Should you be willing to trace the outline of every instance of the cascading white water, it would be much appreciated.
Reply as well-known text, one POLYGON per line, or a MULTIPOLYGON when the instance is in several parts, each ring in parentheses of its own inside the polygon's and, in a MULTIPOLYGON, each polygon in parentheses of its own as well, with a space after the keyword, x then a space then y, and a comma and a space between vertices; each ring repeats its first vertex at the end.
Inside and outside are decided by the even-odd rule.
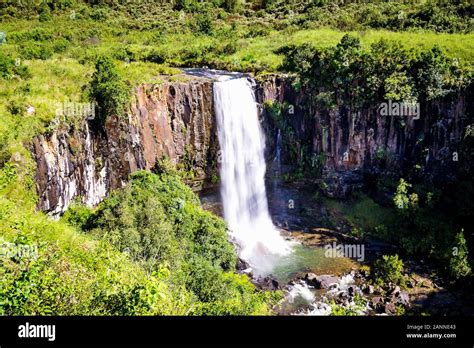
POLYGON ((250 81, 246 78, 233 78, 225 77, 219 81, 214 83, 214 100, 218 129, 218 135, 221 151, 220 163, 221 185, 221 194, 223 203, 224 215, 232 235, 236 240, 241 249, 239 255, 251 265, 256 275, 265 275, 272 271, 274 256, 284 255, 290 252, 290 247, 273 225, 269 213, 264 178, 266 167, 264 156, 264 136, 259 123, 257 106, 250 81))

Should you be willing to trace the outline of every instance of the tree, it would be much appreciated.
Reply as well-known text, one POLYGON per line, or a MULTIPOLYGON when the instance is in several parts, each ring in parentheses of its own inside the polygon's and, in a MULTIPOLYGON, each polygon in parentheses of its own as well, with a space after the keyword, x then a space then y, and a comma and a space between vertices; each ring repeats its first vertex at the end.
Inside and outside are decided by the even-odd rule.
POLYGON ((413 186, 407 182, 402 178, 401 178, 398 185, 395 195, 393 199, 396 208, 402 211, 406 211, 410 208, 416 208, 418 205, 418 194, 414 193, 409 194, 407 190, 413 186))
POLYGON ((471 272, 471 268, 469 264, 468 257, 468 250, 466 240, 464 236, 463 229, 455 237, 455 247, 453 247, 453 250, 449 265, 450 273, 453 278, 457 280, 464 277, 468 276, 471 272))
POLYGON ((130 95, 130 88, 121 76, 113 60, 109 57, 102 56, 98 58, 95 66, 96 70, 92 77, 91 86, 91 96, 97 103, 99 107, 99 116, 101 121, 105 121, 107 116, 112 115, 121 116, 125 111, 126 105, 129 101, 130 95))
POLYGON ((375 272, 374 276, 377 283, 390 282, 397 284, 403 283, 404 279, 402 272, 404 267, 403 262, 397 255, 384 255, 379 259, 375 263, 375 272))

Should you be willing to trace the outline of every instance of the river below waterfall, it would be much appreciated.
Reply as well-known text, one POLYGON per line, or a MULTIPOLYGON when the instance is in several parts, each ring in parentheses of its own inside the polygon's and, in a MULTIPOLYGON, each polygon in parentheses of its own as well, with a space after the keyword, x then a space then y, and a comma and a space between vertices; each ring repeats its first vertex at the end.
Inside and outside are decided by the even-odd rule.
POLYGON ((235 245, 241 260, 238 272, 247 274, 258 287, 271 290, 282 289, 286 297, 275 309, 278 314, 328 315, 342 312, 360 315, 385 314, 394 315, 401 309, 410 308, 410 301, 416 302, 418 307, 433 308, 427 294, 435 293, 436 303, 449 300, 449 294, 433 290, 439 286, 423 290, 424 284, 432 282, 427 275, 429 268, 411 261, 408 267, 415 273, 403 275, 409 280, 412 287, 410 294, 391 283, 383 284, 375 289, 366 268, 361 268, 361 262, 372 261, 386 253, 393 254, 394 246, 374 240, 361 240, 354 236, 353 229, 358 230, 345 216, 347 204, 357 204, 356 199, 350 202, 330 201, 323 198, 316 183, 306 180, 283 181, 286 176, 281 161, 281 131, 274 135, 276 147, 272 158, 265 158, 265 137, 261 126, 252 78, 246 75, 199 69, 190 69, 187 74, 214 79, 214 102, 220 151, 219 157, 220 187, 208 188, 199 192, 203 207, 224 218, 229 229, 229 237, 235 245), (345 253, 328 255, 328 250, 335 250, 342 246, 361 248, 361 257, 345 253))
MULTIPOLYGON (((326 251, 323 246, 326 243, 333 243, 336 239, 312 232, 313 227, 321 226, 320 222, 324 220, 324 216, 308 208, 304 208, 305 205, 311 206, 311 192, 307 190, 301 190, 298 185, 280 183, 276 184, 273 180, 269 179, 266 183, 268 196, 268 206, 272 220, 277 229, 285 239, 294 242, 291 253, 280 257, 276 261, 270 275, 274 279, 287 291, 286 299, 278 310, 278 314, 289 314, 314 311, 318 314, 325 314, 324 309, 320 311, 312 309, 311 305, 323 295, 324 291, 309 287, 299 280, 309 273, 343 276, 360 267, 357 261, 345 257, 331 258, 326 257, 326 251), (318 238, 316 245, 307 245, 304 237, 318 238), (288 208, 288 197, 292 197, 296 205, 292 208, 288 208)), ((217 188, 211 188, 201 192, 200 197, 203 207, 222 217, 222 205, 221 194, 217 188)))
MULTIPOLYGON (((272 181, 267 181, 269 210, 273 222, 280 233, 288 240, 297 242, 293 245, 292 252, 279 258, 270 275, 283 284, 284 284, 309 272, 313 272, 317 274, 328 274, 341 275, 357 268, 359 264, 354 260, 345 257, 329 258, 325 256, 324 244, 333 242, 337 239, 312 233, 312 227, 318 227, 318 220, 324 220, 324 216, 313 215, 312 219, 308 218, 307 209, 298 209, 296 205, 294 210, 284 208, 287 202, 284 197, 293 197, 294 201, 311 203, 308 192, 303 191, 292 185, 279 186, 277 194, 272 190, 272 181), (316 246, 310 246, 302 241, 306 235, 315 238, 320 238, 316 246)), ((216 187, 200 192, 201 202, 204 208, 222 217, 222 202, 220 192, 216 187)))
MULTIPOLYGON (((304 216, 310 206, 310 197, 303 197, 297 188, 283 185, 278 179, 264 181, 268 171, 265 156, 265 138, 259 119, 259 113, 251 78, 217 73, 214 84, 214 100, 218 137, 220 148, 219 164, 220 176, 220 190, 201 195, 204 208, 211 209, 226 220, 231 238, 236 245, 240 258, 249 265, 248 274, 258 281, 262 279, 271 279, 287 289, 287 300, 282 307, 283 314, 302 310, 316 299, 315 290, 306 283, 298 280, 309 273, 322 274, 341 275, 357 268, 357 264, 345 257, 328 257, 325 249, 321 246, 308 246, 294 237, 309 230, 304 216)), ((278 134, 276 154, 272 164, 274 174, 281 174, 279 139, 282 138, 278 134)), ((313 218, 319 215, 312 213, 313 218)))

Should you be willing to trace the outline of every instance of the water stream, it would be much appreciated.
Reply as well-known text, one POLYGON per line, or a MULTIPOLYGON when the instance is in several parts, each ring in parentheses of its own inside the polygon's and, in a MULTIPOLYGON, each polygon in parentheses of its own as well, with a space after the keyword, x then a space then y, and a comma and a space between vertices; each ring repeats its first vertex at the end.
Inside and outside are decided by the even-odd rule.
POLYGON ((220 81, 214 82, 214 100, 218 131, 218 136, 221 150, 220 159, 221 191, 224 217, 234 238, 240 248, 240 256, 252 266, 255 275, 264 275, 270 273, 278 256, 291 254, 291 244, 283 238, 273 224, 269 212, 264 178, 266 170, 264 151, 265 144, 264 135, 259 122, 257 105, 251 83, 246 77, 235 78, 228 76, 221 76, 220 81))
POLYGON ((271 162, 272 179, 269 188, 268 197, 265 185, 266 165, 264 154, 265 146, 264 134, 260 125, 258 109, 251 80, 247 76, 230 74, 220 74, 214 77, 214 103, 220 152, 218 159, 220 167, 220 192, 201 194, 201 199, 205 208, 213 211, 225 219, 238 250, 239 256, 251 265, 253 277, 257 278, 269 275, 282 285, 289 284, 286 301, 280 308, 281 313, 286 314, 310 310, 312 314, 326 314, 329 308, 309 305, 317 303, 318 292, 299 279, 309 272, 320 274, 342 274, 353 268, 354 264, 351 260, 344 258, 335 259, 326 257, 323 247, 308 247, 288 236, 294 232, 299 232, 302 221, 297 209, 285 209, 288 199, 309 203, 310 199, 304 194, 311 194, 310 190, 301 191, 297 188, 289 188, 282 184, 280 177, 282 173, 281 152, 282 144, 281 133, 277 132, 275 156, 271 162), (269 197, 271 205, 271 214, 269 208, 269 197), (287 236, 283 238, 282 231, 287 236))

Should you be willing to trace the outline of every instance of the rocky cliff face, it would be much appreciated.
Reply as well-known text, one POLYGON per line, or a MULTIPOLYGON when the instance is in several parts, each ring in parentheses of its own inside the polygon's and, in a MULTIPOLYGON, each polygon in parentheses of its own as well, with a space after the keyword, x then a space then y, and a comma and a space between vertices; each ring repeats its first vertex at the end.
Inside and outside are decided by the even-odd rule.
POLYGON ((38 208, 55 215, 64 212, 75 197, 80 196, 84 204, 94 205, 101 201, 106 194, 112 190, 121 187, 127 180, 129 174, 140 169, 151 170, 159 159, 166 157, 186 168, 192 168, 195 175, 194 181, 198 184, 210 176, 217 151, 217 140, 214 119, 212 82, 195 78, 193 81, 178 83, 168 82, 158 85, 142 85, 136 88, 129 112, 126 118, 109 117, 101 130, 94 129, 90 121, 83 120, 79 125, 63 124, 50 136, 42 135, 34 140, 33 151, 37 164, 36 180, 39 199, 38 208))
MULTIPOLYGON (((193 78, 186 82, 168 82, 158 85, 142 85, 136 88, 128 114, 125 118, 109 117, 104 127, 96 130, 88 120, 76 124, 64 124, 51 134, 37 137, 34 141, 33 152, 37 162, 36 182, 39 199, 38 208, 54 215, 64 212, 75 197, 80 196, 83 202, 89 205, 96 205, 112 190, 123 186, 131 172, 142 169, 151 170, 159 158, 166 157, 177 163, 185 170, 192 170, 195 178, 187 182, 197 189, 217 174, 218 142, 214 115, 212 80, 203 78, 193 78)), ((420 119, 380 117, 376 107, 358 112, 343 106, 330 110, 306 107, 308 96, 304 91, 295 92, 287 77, 274 75, 259 81, 256 86, 257 101, 261 104, 262 117, 267 139, 267 158, 274 159, 276 138, 279 126, 283 140, 282 159, 292 166, 313 166, 322 174, 324 191, 330 196, 343 197, 354 187, 361 184, 363 174, 399 171, 419 166, 419 174, 440 177, 445 180, 455 176, 458 170, 465 162, 460 146, 467 125, 473 122, 468 117, 469 100, 460 95, 450 100, 436 101, 422 105, 420 119), (267 102, 286 104, 282 113, 283 123, 278 124, 263 105, 267 102)))
POLYGON ((283 124, 287 127, 281 130, 282 135, 287 135, 286 146, 282 152, 286 162, 295 165, 320 166, 326 193, 331 196, 344 197, 352 187, 361 183, 363 174, 392 173, 417 168, 419 174, 436 179, 447 180, 453 179, 470 160, 462 150, 462 140, 465 135, 467 125, 472 124, 472 115, 468 115, 473 105, 465 95, 459 95, 446 99, 427 102, 421 105, 419 118, 400 116, 382 116, 378 105, 356 112, 345 106, 328 109, 308 106, 309 95, 303 91, 295 92, 287 78, 273 76, 262 83, 258 93, 260 102, 273 101, 284 103, 281 117, 285 120, 279 124, 266 111, 267 133, 269 152, 273 151, 276 129, 283 124), (289 151, 289 147, 293 147, 293 151, 289 151))

